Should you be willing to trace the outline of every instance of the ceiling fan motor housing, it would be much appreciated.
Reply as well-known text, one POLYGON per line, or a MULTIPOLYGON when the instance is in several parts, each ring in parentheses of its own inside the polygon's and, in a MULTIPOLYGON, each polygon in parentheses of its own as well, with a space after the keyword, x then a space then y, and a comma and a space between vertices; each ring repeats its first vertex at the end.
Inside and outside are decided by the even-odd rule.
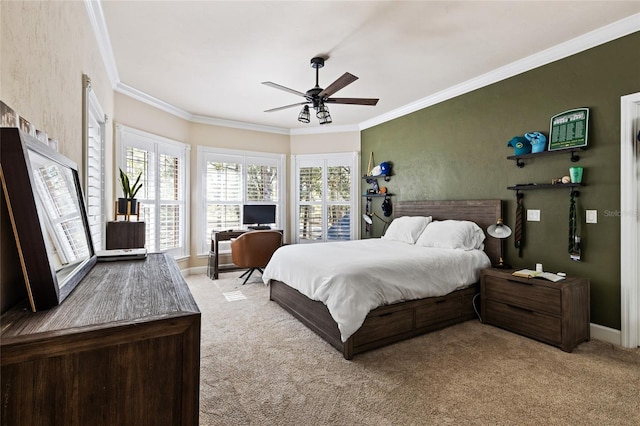
POLYGON ((315 57, 311 59, 311 67, 316 69, 321 68, 324 66, 325 59, 320 57, 315 57))

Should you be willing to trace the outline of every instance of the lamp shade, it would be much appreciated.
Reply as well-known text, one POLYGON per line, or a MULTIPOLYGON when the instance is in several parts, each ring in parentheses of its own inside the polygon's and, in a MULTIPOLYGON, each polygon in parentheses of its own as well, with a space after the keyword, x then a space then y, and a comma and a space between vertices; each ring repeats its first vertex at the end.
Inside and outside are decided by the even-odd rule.
POLYGON ((362 217, 363 219, 366 223, 371 225, 373 223, 372 218, 373 217, 366 214, 363 214, 362 217))
POLYGON ((298 117, 298 121, 302 122, 303 123, 309 123, 310 121, 310 116, 309 109, 308 105, 305 105, 301 111, 298 117))
POLYGON ((508 226, 503 224, 503 219, 498 219, 496 224, 492 224, 487 228, 487 232, 490 236, 495 238, 502 239, 509 237, 512 233, 512 230, 508 226))
POLYGON ((320 104, 320 106, 318 107, 316 115, 319 120, 320 125, 332 123, 330 122, 332 122, 331 114, 330 116, 329 109, 324 104, 320 104))

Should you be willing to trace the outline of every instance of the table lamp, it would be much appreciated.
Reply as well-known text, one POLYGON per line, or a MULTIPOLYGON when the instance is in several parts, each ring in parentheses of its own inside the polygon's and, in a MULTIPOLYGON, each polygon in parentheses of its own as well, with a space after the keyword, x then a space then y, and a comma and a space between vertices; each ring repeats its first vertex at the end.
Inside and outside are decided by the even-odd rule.
POLYGON ((499 218, 495 224, 490 225, 487 229, 487 233, 492 237, 496 238, 500 240, 500 254, 499 263, 495 265, 491 265, 495 268, 505 269, 509 269, 512 267, 509 265, 504 263, 503 258, 503 249, 502 240, 507 238, 512 234, 512 230, 508 226, 503 223, 503 219, 499 218))
POLYGON ((389 223, 390 222, 385 220, 379 216, 374 212, 369 214, 366 213, 362 215, 363 220, 368 224, 371 225, 373 224, 373 217, 377 218, 384 223, 384 226, 382 232, 383 235, 389 223))

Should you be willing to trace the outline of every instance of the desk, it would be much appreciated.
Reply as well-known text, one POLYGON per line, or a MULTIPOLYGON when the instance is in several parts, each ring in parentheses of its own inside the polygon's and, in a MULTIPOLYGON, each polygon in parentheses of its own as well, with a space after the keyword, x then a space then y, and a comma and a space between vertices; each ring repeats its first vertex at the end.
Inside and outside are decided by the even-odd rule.
MULTIPOLYGON (((236 238, 245 233, 252 230, 228 230, 226 231, 214 231, 212 234, 211 246, 210 259, 210 263, 212 259, 213 261, 212 271, 209 271, 209 277, 212 279, 218 279, 219 267, 219 242, 224 241, 228 241, 232 239, 236 238)), ((282 233, 282 230, 278 229, 271 229, 277 231, 282 233)))

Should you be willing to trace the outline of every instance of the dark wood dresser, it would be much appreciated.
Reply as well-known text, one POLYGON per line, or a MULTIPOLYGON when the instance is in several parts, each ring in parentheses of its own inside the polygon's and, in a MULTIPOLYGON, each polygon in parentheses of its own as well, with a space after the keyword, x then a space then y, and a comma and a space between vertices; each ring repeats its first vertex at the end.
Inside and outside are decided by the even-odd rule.
POLYGON ((589 282, 586 278, 570 277, 555 283, 539 278, 520 278, 512 275, 513 270, 491 269, 481 271, 481 315, 483 323, 490 324, 560 347, 563 351, 570 352, 579 344, 590 339, 590 295, 589 282))
POLYGON ((1 353, 2 425, 197 425, 199 412, 200 312, 173 258, 163 254, 150 254, 146 260, 98 263, 62 304, 49 310, 33 313, 25 308, 16 307, 2 315, 1 353))

